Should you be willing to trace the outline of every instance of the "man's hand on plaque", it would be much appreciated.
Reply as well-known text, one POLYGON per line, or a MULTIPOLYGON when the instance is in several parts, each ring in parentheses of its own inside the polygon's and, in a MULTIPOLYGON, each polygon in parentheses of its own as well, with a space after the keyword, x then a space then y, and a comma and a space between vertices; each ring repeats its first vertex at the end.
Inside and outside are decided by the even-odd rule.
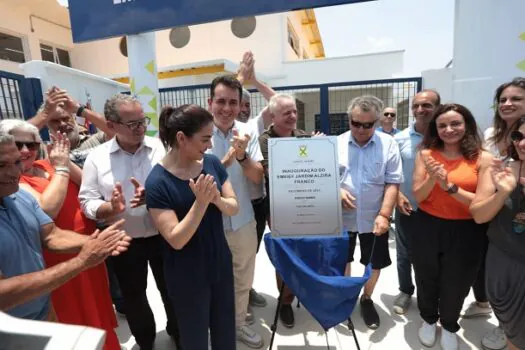
POLYGON ((342 205, 344 209, 349 210, 356 209, 356 205, 354 203, 356 199, 346 190, 345 189, 341 189, 341 197, 342 205))
POLYGON ((378 215, 375 220, 374 223, 373 234, 377 236, 380 236, 384 234, 389 231, 390 225, 390 221, 382 215, 378 215))
POLYGON ((323 132, 317 131, 312 131, 311 136, 312 137, 326 136, 323 132))

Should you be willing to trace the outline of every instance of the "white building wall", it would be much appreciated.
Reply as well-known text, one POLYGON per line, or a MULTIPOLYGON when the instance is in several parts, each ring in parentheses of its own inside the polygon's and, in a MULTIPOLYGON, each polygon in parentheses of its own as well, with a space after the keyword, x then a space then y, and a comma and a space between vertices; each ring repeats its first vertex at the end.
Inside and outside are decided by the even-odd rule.
MULTIPOLYGON (((190 40, 186 47, 179 49, 172 46, 169 40, 170 29, 156 32, 157 56, 157 64, 160 71, 164 67, 208 60, 225 59, 238 63, 246 50, 252 50, 256 58, 257 69, 263 72, 270 72, 280 68, 283 58, 281 43, 287 40, 284 36, 282 25, 284 14, 276 14, 256 17, 257 24, 254 33, 246 39, 240 39, 235 37, 231 30, 231 20, 198 25, 190 26, 190 40)), ((128 60, 120 52, 120 37, 75 45, 72 55, 75 60, 75 67, 96 74, 106 76, 126 76, 128 71, 128 60)))
POLYGON ((449 92, 451 97, 444 100, 463 104, 471 110, 476 118, 479 125, 482 130, 491 125, 493 116, 493 99, 496 88, 501 84, 508 81, 517 76, 525 76, 525 28, 523 24, 523 15, 525 11, 525 0, 515 0, 498 1, 490 0, 456 0, 455 11, 454 55, 453 66, 450 71, 446 70, 423 73, 425 87, 435 87, 446 96, 449 92))
MULTIPOLYGON (((37 8, 43 4, 47 7, 46 11, 53 12, 57 18, 50 19, 53 21, 60 21, 60 19, 67 15, 67 10, 61 6, 55 1, 37 1, 29 2, 25 0, 2 0, 0 3, 0 30, 8 34, 20 37, 23 39, 26 62, 32 60, 41 60, 40 43, 49 44, 69 51, 73 48, 73 44, 70 30, 42 20, 34 17, 32 18, 34 32, 31 31, 30 18, 30 14, 37 14, 41 11, 37 8)), ((21 74, 22 70, 19 67, 19 63, 2 60, 0 60, 0 70, 21 74)), ((73 57, 72 65, 76 64, 73 57)))
POLYGON ((441 97, 442 103, 446 103, 453 102, 452 88, 453 82, 453 72, 451 68, 445 68, 441 69, 424 71, 422 72, 423 88, 429 89, 433 89, 439 92, 441 97))
POLYGON ((22 72, 27 77, 40 79, 43 93, 53 86, 57 86, 67 91, 73 98, 81 103, 87 103, 87 98, 86 93, 90 94, 93 109, 98 112, 103 113, 104 102, 111 96, 120 92, 129 91, 128 85, 118 83, 112 80, 74 69, 48 62, 38 61, 32 61, 21 65, 22 72))
POLYGON ((403 72, 404 60, 403 62, 404 50, 397 51, 360 55, 332 58, 317 60, 307 60, 291 62, 285 62, 283 66, 282 77, 278 78, 280 86, 291 85, 302 85, 315 83, 320 84, 334 82, 359 81, 370 80, 388 79, 403 72))

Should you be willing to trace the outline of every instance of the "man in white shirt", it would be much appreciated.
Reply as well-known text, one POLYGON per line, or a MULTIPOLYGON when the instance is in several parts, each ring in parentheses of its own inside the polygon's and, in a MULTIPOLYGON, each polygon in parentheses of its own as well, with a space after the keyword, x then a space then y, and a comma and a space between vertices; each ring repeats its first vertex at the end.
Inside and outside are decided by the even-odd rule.
MULTIPOLYGON (((355 249, 357 236, 359 236, 361 252, 361 263, 366 266, 370 262, 372 266, 372 274, 365 286, 360 300, 362 316, 365 324, 372 329, 377 329, 380 324, 380 320, 371 298, 380 274, 380 270, 391 264, 388 243, 388 233, 394 208, 397 203, 399 184, 403 182, 402 164, 398 147, 393 137, 383 133, 374 131, 384 106, 377 97, 371 96, 356 97, 350 102, 348 111, 350 130, 338 136, 339 167, 341 174, 341 193, 343 209, 343 224, 350 237, 350 243, 349 262, 353 261, 353 254, 355 249)), ((349 264, 346 272, 350 271, 349 264)))
POLYGON ((112 259, 114 268, 127 309, 126 316, 131 331, 141 350, 153 349, 156 333, 155 320, 146 295, 148 264, 151 268, 167 314, 167 332, 178 344, 178 329, 173 309, 166 290, 162 261, 163 240, 153 225, 144 203, 145 192, 143 186, 151 170, 164 156, 166 152, 160 140, 144 135, 150 121, 144 114, 141 104, 137 99, 128 95, 116 95, 106 102, 104 111, 108 126, 116 133, 114 138, 91 151, 84 164, 82 185, 80 189, 79 196, 83 212, 92 220, 103 221, 110 224, 122 218, 127 219, 124 228, 133 239, 127 252, 112 259))
POLYGON ((236 324, 237 332, 237 339, 253 348, 260 348, 264 344, 261 336, 251 329, 246 322, 246 317, 250 290, 252 286, 254 276, 257 241, 256 224, 253 209, 251 204, 250 183, 260 184, 263 178, 262 157, 257 137, 252 129, 246 124, 235 120, 240 111, 240 102, 242 98, 242 84, 232 76, 219 76, 212 81, 208 108, 214 118, 214 129, 212 137, 213 148, 208 151, 215 155, 225 163, 229 178, 239 201, 240 212, 232 217, 223 216, 223 223, 226 236, 232 255, 234 274, 236 324))
MULTIPOLYGON (((257 252, 258 252, 266 226, 269 213, 269 204, 267 200, 264 183, 264 181, 258 184, 251 182, 249 184, 253 209, 256 221, 257 241, 257 252)), ((251 93, 244 88, 239 113, 236 120, 248 124, 257 139, 271 123, 271 114, 267 106, 255 117, 251 118, 251 93)), ((270 87, 257 79, 255 73, 255 63, 253 54, 248 50, 243 57, 237 78, 242 84, 247 83, 255 87, 263 96, 268 101, 275 95, 275 91, 270 87)), ((251 287, 249 298, 249 305, 247 315, 247 321, 250 322, 254 317, 250 306, 259 307, 265 307, 267 303, 266 299, 251 287)))

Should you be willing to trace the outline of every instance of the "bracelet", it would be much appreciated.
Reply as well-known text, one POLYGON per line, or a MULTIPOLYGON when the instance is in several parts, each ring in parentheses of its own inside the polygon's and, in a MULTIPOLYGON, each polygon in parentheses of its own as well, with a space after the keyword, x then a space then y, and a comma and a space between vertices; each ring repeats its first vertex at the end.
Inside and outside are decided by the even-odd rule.
POLYGON ((55 173, 59 173, 60 172, 64 173, 68 173, 69 175, 70 171, 69 167, 65 166, 58 166, 54 168, 55 172, 55 173))
POLYGON ((55 172, 55 175, 61 176, 69 178, 69 173, 67 172, 55 172))

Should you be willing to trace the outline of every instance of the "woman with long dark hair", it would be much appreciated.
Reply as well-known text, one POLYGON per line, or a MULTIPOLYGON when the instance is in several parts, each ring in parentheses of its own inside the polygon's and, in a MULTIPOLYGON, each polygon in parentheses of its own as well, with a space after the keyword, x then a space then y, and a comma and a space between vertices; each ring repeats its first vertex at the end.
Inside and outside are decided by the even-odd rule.
POLYGON ((484 132, 485 146, 488 151, 497 157, 503 157, 507 156, 507 150, 510 143, 510 131, 513 124, 519 119, 525 115, 525 78, 515 78, 511 81, 500 85, 496 90, 494 98, 494 111, 493 126, 489 128, 484 132))
MULTIPOLYGON (((514 78, 512 81, 502 84, 496 89, 493 102, 495 107, 494 110, 493 126, 489 128, 484 132, 485 148, 495 157, 501 159, 509 159, 508 150, 509 145, 511 145, 510 134, 512 127, 521 117, 525 116, 525 78, 514 78)), ((472 289, 475 297, 475 301, 471 303, 463 313, 463 318, 472 318, 486 315, 492 312, 486 293, 485 278, 485 258, 482 263, 472 289)), ((502 328, 498 326, 493 328, 490 332, 486 333, 482 341, 482 346, 487 350, 500 350, 506 347, 507 342, 502 328)), ((485 244, 488 250, 488 237, 485 244)))
POLYGON ((470 208, 474 218, 478 223, 491 222, 488 229, 489 245, 486 260, 486 283, 488 299, 494 311, 507 338, 507 346, 509 350, 525 349, 525 280, 525 136, 525 116, 517 121, 516 130, 510 132, 511 145, 507 154, 515 161, 509 162, 495 159, 489 169, 481 173, 475 197, 471 204, 470 208))
POLYGON ((417 290, 418 304, 423 323, 419 331, 419 339, 423 345, 432 347, 436 340, 436 327, 438 319, 442 326, 441 348, 447 350, 458 349, 458 341, 455 334, 460 328, 458 321, 463 303, 476 276, 483 256, 483 237, 486 227, 475 223, 469 210, 469 206, 474 196, 478 180, 478 172, 489 165, 491 157, 489 153, 482 150, 481 141, 475 119, 467 108, 458 104, 445 104, 437 108, 420 146, 420 151, 416 157, 413 184, 414 195, 419 205, 415 220, 413 240, 413 260, 417 290))
POLYGON ((166 242, 164 266, 167 285, 179 326, 181 345, 184 350, 208 350, 208 329, 210 330, 212 349, 234 350, 236 345, 234 293, 232 258, 224 233, 222 215, 232 216, 238 212, 238 203, 226 171, 218 157, 204 153, 211 147, 213 128, 213 117, 208 111, 196 105, 186 105, 176 108, 166 107, 162 110, 159 120, 160 138, 169 151, 163 160, 153 168, 146 182, 146 204, 156 227, 166 242))

